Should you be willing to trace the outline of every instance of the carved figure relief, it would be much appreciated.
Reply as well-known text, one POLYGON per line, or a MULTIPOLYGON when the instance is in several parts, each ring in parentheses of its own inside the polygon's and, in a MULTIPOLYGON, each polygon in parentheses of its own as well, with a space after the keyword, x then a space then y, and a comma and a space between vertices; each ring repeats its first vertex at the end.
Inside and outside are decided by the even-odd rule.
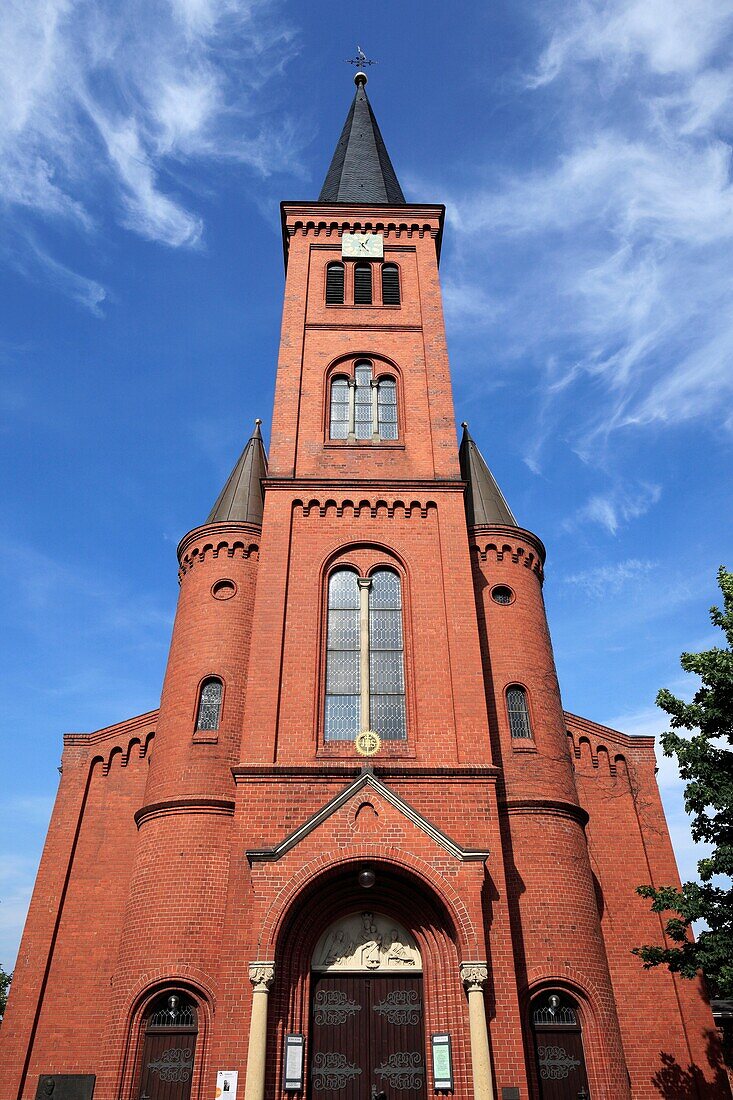
POLYGON ((406 972, 419 973, 422 969, 420 952, 413 937, 401 926, 386 916, 369 911, 363 911, 336 922, 319 939, 313 955, 312 966, 315 971, 386 972, 406 972))

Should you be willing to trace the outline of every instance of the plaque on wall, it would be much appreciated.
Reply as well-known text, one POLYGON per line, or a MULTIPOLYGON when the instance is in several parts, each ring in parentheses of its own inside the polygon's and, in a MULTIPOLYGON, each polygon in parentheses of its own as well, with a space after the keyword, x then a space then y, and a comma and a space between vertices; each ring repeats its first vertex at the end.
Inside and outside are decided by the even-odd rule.
POLYGON ((36 1094, 36 1100, 92 1100, 95 1086, 96 1078, 95 1074, 64 1074, 42 1073, 39 1078, 36 1094))
POLYGON ((216 1092, 215 1094, 216 1100, 236 1100, 238 1084, 238 1071, 227 1071, 219 1070, 217 1073, 216 1092))
POLYGON ((454 1087, 452 1064, 452 1053, 450 1033, 436 1033, 431 1036, 432 1059, 434 1087, 435 1091, 452 1091, 454 1087))
POLYGON ((286 1035, 285 1042, 283 1079, 284 1090, 290 1092, 301 1091, 303 1087, 304 1071, 304 1038, 302 1034, 291 1033, 286 1035))

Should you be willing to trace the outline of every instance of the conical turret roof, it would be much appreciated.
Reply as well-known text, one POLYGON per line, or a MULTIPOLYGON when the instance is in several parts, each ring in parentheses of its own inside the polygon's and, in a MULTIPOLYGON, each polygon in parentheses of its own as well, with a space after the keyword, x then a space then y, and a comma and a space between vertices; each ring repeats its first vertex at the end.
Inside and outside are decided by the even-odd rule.
POLYGON ((255 421, 255 428, 207 519, 207 523, 228 522, 243 522, 262 525, 264 496, 261 480, 267 475, 267 458, 260 430, 260 419, 255 421))
POLYGON ((357 89, 340 138, 319 196, 319 202, 335 202, 404 205, 405 199, 388 154, 365 90, 367 76, 359 71, 355 77, 357 89))
POLYGON ((519 526, 499 487, 468 430, 468 426, 464 421, 462 439, 459 452, 460 469, 462 478, 467 484, 464 499, 468 526, 491 524, 519 526))

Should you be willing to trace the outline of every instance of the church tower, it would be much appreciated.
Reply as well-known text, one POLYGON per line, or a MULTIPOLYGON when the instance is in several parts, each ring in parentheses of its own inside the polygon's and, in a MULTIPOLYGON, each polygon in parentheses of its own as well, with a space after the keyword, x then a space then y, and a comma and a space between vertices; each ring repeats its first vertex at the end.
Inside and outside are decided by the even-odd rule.
POLYGON ((655 779, 652 738, 635 739, 563 711, 543 599, 545 547, 517 521, 466 426, 458 447, 438 273, 445 207, 406 201, 358 72, 353 101, 318 200, 282 203, 285 291, 269 457, 257 426, 210 513, 178 546, 180 594, 159 710, 91 734, 66 737, 62 780, 0 1040, 6 1074, 0 1100, 209 1100, 285 1100, 421 1100, 446 1092, 461 1100, 652 1100, 671 1065, 699 1083, 705 1097, 726 1096, 703 988, 665 973, 644 974, 629 950, 662 934, 634 886, 677 880, 655 779))

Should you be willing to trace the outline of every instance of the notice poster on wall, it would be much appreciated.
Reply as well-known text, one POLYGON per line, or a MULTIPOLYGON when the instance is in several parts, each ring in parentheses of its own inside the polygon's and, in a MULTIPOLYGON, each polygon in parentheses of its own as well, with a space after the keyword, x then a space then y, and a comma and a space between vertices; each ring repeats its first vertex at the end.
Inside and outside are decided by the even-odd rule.
POLYGON ((238 1071, 220 1071, 217 1072, 215 1100, 236 1100, 237 1093, 238 1071))

